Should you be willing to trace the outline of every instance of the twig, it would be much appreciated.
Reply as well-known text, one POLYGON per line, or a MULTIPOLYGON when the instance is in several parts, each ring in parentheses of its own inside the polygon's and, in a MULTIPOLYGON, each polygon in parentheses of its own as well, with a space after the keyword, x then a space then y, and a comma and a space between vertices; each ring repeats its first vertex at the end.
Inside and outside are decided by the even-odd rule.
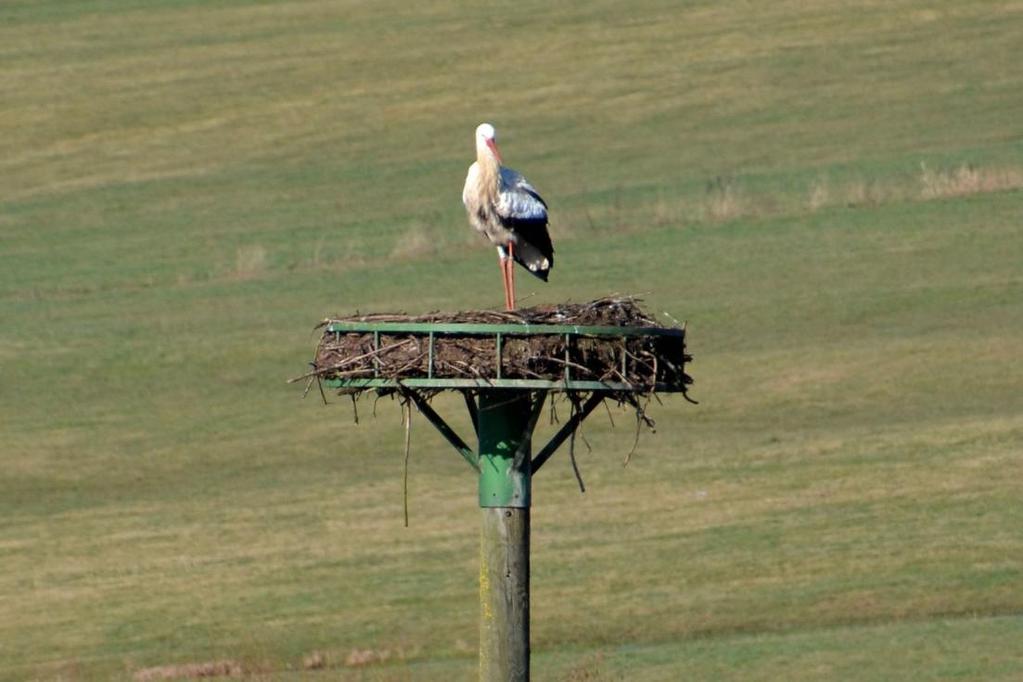
POLYGON ((393 378, 398 378, 402 372, 414 366, 417 366, 424 357, 428 354, 424 352, 419 352, 421 353, 401 367, 388 373, 393 378))
MULTIPOLYGON (((630 390, 632 389, 633 385, 617 368, 612 368, 610 373, 617 375, 623 384, 630 390)), ((601 381, 605 381, 602 378, 601 381)))
POLYGON ((616 428, 614 420, 607 401, 603 401, 604 406, 606 410, 609 420, 613 429, 616 428))
POLYGON ((571 361, 566 360, 551 356, 543 358, 546 361, 550 361, 562 364, 581 370, 587 374, 592 376, 593 372, 592 369, 571 361))
POLYGON ((408 493, 408 469, 410 454, 411 430, 412 405, 410 400, 406 398, 403 404, 405 415, 405 434, 404 451, 403 474, 403 493, 404 527, 409 528, 408 493))
POLYGON ((592 454, 592 448, 585 435, 584 431, 581 430, 581 424, 580 426, 579 437, 582 441, 586 448, 588 454, 592 454))
MULTIPOLYGON (((585 486, 581 476, 575 456, 575 439, 579 426, 577 425, 571 432, 569 447, 569 458, 576 479, 580 489, 581 493, 585 493, 585 486)), ((582 409, 579 404, 578 397, 570 394, 569 399, 572 405, 572 414, 570 419, 575 417, 582 409)))
MULTIPOLYGON (((453 360, 451 361, 443 361, 444 365, 452 367, 454 362, 460 365, 464 365, 467 369, 467 373, 478 379, 486 381, 490 384, 490 380, 482 375, 478 369, 469 363, 459 360, 453 360)), ((461 371, 466 372, 466 369, 461 371)))
POLYGON ((345 366, 371 356, 378 355, 411 342, 415 343, 413 338, 409 338, 399 342, 361 355, 350 357, 332 366, 317 368, 312 371, 290 380, 288 383, 293 383, 312 376, 316 376, 334 372, 345 366))
POLYGON ((625 400, 635 409, 636 419, 636 433, 633 446, 623 462, 623 466, 628 466, 634 453, 637 449, 641 428, 644 424, 653 431, 655 431, 655 422, 647 416, 644 409, 639 403, 635 396, 627 394, 625 400))
POLYGON ((634 354, 628 351, 627 347, 623 345, 622 349, 625 354, 630 357, 636 362, 643 365, 649 369, 653 369, 650 364, 640 359, 634 354))
POLYGON ((682 323, 665 311, 662 311, 662 314, 670 319, 676 326, 680 328, 685 329, 685 323, 682 323))
MULTIPOLYGON (((353 369, 338 371, 332 373, 335 378, 345 377, 345 378, 373 372, 372 368, 353 368, 353 369)), ((323 375, 317 375, 318 378, 323 375)))
POLYGON ((636 416, 636 428, 634 442, 623 463, 623 467, 627 467, 629 464, 633 455, 637 449, 640 435, 640 428, 641 422, 638 410, 636 416))
POLYGON ((302 399, 306 399, 305 398, 310 390, 314 380, 316 379, 316 375, 310 376, 302 395, 302 399))

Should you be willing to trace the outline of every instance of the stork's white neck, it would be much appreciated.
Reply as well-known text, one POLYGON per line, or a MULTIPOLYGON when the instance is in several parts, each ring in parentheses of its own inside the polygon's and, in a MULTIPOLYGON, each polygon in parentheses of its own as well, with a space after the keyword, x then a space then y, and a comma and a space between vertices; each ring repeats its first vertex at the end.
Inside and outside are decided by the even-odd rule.
POLYGON ((476 141, 476 146, 477 160, 481 165, 489 165, 500 166, 500 159, 491 145, 493 145, 493 140, 481 136, 477 136, 476 141))

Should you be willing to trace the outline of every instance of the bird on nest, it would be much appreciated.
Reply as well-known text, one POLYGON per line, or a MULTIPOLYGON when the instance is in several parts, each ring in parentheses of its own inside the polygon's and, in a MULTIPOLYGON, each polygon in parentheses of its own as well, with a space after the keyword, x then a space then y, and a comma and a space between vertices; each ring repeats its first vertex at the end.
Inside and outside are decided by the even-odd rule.
POLYGON ((501 165, 501 157, 496 144, 496 131, 490 123, 482 123, 475 130, 476 161, 469 167, 462 196, 470 224, 497 248, 504 288, 506 310, 515 310, 514 262, 518 263, 534 276, 546 281, 553 266, 553 247, 548 231, 548 219, 547 204, 525 177, 516 171, 501 165))

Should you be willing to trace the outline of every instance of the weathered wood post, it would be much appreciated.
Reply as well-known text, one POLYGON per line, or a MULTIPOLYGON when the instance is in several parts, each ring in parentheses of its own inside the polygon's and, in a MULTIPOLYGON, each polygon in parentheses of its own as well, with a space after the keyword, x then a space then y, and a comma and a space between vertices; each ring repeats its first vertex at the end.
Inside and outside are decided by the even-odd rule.
POLYGON ((530 423, 534 409, 529 391, 482 390, 480 394, 478 412, 479 444, 479 500, 482 514, 480 552, 480 682, 526 682, 529 678, 530 641, 529 634, 530 579, 530 509, 531 487, 530 443, 535 419, 530 423))

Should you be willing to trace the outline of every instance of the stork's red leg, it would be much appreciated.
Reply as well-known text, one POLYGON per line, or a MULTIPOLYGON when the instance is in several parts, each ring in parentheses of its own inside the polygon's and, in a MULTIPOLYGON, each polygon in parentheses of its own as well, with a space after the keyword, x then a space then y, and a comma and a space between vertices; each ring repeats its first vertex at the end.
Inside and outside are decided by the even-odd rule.
POLYGON ((508 308, 508 291, 507 270, 504 266, 504 258, 499 251, 497 253, 497 267, 501 269, 501 288, 504 289, 504 307, 508 308))
POLYGON ((513 310, 514 306, 512 288, 510 274, 510 270, 512 263, 512 259, 506 256, 503 263, 505 287, 505 300, 506 310, 513 310))
POLYGON ((506 264, 507 258, 502 253, 502 251, 498 250, 499 265, 501 272, 503 289, 504 291, 504 298, 506 310, 508 310, 510 301, 507 274, 507 268, 506 264))
POLYGON ((515 286, 513 248, 513 242, 508 242, 508 256, 507 260, 508 274, 508 283, 509 297, 508 310, 515 310, 515 286))

